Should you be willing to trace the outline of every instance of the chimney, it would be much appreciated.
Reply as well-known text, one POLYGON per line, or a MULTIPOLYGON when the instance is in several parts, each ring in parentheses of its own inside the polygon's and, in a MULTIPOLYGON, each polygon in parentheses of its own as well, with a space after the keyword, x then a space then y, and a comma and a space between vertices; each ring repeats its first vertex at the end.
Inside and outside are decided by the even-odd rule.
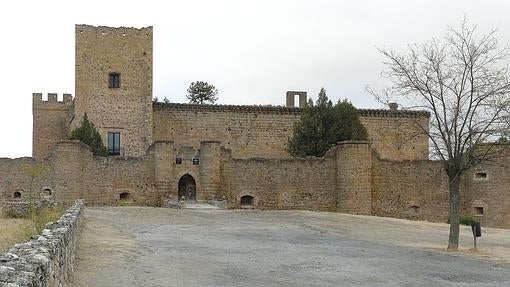
POLYGON ((394 102, 388 104, 390 110, 395 111, 398 109, 398 104, 394 102))

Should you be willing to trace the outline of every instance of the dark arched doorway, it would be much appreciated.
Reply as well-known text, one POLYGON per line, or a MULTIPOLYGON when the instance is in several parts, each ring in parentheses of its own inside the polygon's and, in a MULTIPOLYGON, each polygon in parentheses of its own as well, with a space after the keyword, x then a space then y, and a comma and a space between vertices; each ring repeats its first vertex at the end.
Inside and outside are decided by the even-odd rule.
POLYGON ((196 200, 196 183, 194 179, 191 175, 187 174, 184 174, 180 179, 178 185, 178 194, 179 200, 196 200))

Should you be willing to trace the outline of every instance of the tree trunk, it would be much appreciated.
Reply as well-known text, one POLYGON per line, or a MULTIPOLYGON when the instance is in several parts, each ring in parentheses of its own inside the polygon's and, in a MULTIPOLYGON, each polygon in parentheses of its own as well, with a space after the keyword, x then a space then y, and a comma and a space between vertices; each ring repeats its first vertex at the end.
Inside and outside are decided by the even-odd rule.
POLYGON ((459 182, 459 177, 456 172, 453 172, 453 175, 448 175, 449 187, 450 214, 449 219, 450 225, 450 229, 448 245, 447 250, 450 251, 455 251, 458 249, 459 239, 459 209, 460 205, 459 182))

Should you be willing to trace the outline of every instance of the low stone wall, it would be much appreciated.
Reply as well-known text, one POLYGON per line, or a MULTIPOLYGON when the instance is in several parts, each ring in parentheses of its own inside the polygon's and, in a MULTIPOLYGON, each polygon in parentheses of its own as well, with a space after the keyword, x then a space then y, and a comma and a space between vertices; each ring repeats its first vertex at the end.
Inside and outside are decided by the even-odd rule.
POLYGON ((75 204, 66 211, 59 220, 53 223, 48 223, 42 234, 33 236, 31 240, 25 243, 17 244, 5 253, 0 255, 0 287, 31 286, 62 286, 69 282, 70 276, 72 275, 76 246, 83 217, 84 204, 82 200, 78 200, 75 204))

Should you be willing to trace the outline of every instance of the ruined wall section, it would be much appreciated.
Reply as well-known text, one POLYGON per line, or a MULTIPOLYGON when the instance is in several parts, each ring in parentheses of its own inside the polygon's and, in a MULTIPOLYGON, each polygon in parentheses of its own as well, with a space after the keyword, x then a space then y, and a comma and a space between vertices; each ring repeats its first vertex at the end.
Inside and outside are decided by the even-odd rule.
POLYGON ((192 146, 199 149, 201 141, 205 140, 220 141, 222 146, 232 150, 232 157, 237 158, 263 157, 268 158, 290 158, 286 150, 287 142, 292 133, 294 123, 299 117, 299 108, 294 108, 255 106, 233 106, 209 105, 175 104, 154 103, 154 141, 173 141, 176 147, 183 146, 192 146))
POLYGON ((33 113, 33 133, 32 156, 37 159, 42 159, 48 157, 51 153, 53 149, 59 141, 66 140, 70 131, 70 123, 72 115, 71 111, 73 106, 72 96, 69 94, 63 94, 63 101, 58 101, 57 94, 49 93, 47 101, 43 101, 41 93, 33 93, 33 105, 32 109, 33 113))
POLYGON ((449 211, 448 180, 441 163, 436 161, 429 161, 425 160, 415 161, 398 161, 380 160, 374 155, 372 162, 373 163, 372 174, 372 215, 420 220, 425 220, 437 222, 447 222, 449 211))
POLYGON ((134 28, 123 28, 97 27, 85 25, 76 25, 75 38, 76 38, 75 85, 76 92, 75 107, 76 117, 72 124, 74 128, 78 126, 81 119, 86 112, 103 137, 106 146, 108 132, 120 132, 121 150, 121 155, 130 156, 143 156, 153 141, 152 136, 152 66, 153 53, 152 46, 153 38, 152 27, 138 29, 134 28), (120 73, 120 88, 109 87, 109 73, 120 73))
POLYGON ((335 179, 335 165, 334 154, 327 154, 324 158, 288 159, 263 159, 259 158, 243 159, 235 159, 225 158, 221 164, 221 196, 226 198, 230 208, 240 208, 240 197, 247 195, 254 197, 255 208, 266 209, 300 209, 330 211, 334 211, 336 206, 335 179))
POLYGON ((360 110, 360 120, 367 130, 372 147, 376 150, 380 158, 394 160, 424 160, 428 159, 429 149, 429 140, 427 134, 429 122, 429 115, 425 112, 420 112, 392 110, 366 110, 360 110))

